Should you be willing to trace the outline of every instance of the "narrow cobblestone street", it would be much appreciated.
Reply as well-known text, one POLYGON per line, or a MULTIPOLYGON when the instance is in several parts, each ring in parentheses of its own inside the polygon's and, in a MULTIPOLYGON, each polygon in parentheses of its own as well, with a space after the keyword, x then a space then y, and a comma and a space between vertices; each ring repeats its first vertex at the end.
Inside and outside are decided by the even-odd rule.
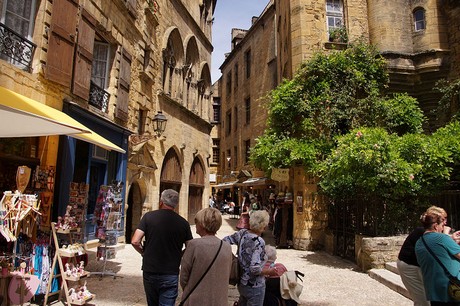
MULTIPOLYGON (((365 273, 358 271, 356 265, 350 262, 323 252, 314 252, 289 249, 278 249, 278 261, 282 263, 290 270, 298 270, 305 274, 303 282, 304 287, 301 295, 302 305, 320 306, 335 305, 347 306, 364 305, 389 305, 407 306, 412 305, 412 301, 397 293, 371 278, 365 273)), ((126 245, 123 249, 119 250, 115 259, 108 261, 106 269, 118 272, 116 278, 107 275, 103 277, 95 276, 88 278, 88 289, 97 296, 89 305, 106 306, 145 306, 146 302, 142 283, 141 264, 141 257, 130 245, 126 245)), ((223 225, 217 236, 221 238, 233 232, 237 219, 231 219, 229 215, 224 215, 223 225)), ((102 270, 102 262, 94 261, 95 253, 90 249, 90 262, 87 269, 94 272, 102 270)), ((229 305, 233 305, 234 301, 238 299, 238 293, 235 287, 230 286, 229 295, 229 305)), ((264 235, 267 244, 273 244, 272 234, 268 231, 264 235)), ((192 231, 196 237, 194 225, 192 231)), ((54 305, 62 305, 62 303, 54 303, 54 305)))

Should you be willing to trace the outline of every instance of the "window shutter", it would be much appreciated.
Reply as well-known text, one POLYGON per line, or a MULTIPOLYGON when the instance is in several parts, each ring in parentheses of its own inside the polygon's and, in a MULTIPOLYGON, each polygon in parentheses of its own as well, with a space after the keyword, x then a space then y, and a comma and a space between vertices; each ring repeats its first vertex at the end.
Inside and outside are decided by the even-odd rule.
POLYGON ((131 77, 131 56, 123 47, 120 56, 120 67, 118 85, 118 93, 116 113, 116 117, 123 121, 127 121, 128 117, 129 94, 131 77))
POLYGON ((70 87, 72 73, 74 48, 76 36, 76 32, 78 8, 78 0, 54 0, 53 3, 49 39, 48 43, 47 60, 45 74, 46 78, 65 86, 70 87))
POLYGON ((91 76, 94 43, 95 37, 95 30, 96 20, 83 8, 82 11, 80 22, 78 26, 78 32, 77 49, 76 49, 74 73, 73 86, 72 90, 74 94, 86 100, 89 100, 89 96, 91 76))

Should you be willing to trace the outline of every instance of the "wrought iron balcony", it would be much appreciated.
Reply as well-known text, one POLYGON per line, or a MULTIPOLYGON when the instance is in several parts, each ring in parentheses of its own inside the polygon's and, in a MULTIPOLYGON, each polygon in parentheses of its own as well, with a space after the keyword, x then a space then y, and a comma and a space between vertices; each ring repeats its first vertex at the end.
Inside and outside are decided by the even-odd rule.
POLYGON ((108 104, 110 96, 110 94, 102 88, 97 85, 92 81, 91 80, 90 87, 89 104, 95 107, 104 112, 107 112, 108 108, 108 104))
POLYGON ((23 37, 22 36, 6 26, 0 22, 0 58, 4 59, 17 66, 27 71, 31 72, 32 68, 32 62, 34 54, 36 47, 36 45, 23 37))

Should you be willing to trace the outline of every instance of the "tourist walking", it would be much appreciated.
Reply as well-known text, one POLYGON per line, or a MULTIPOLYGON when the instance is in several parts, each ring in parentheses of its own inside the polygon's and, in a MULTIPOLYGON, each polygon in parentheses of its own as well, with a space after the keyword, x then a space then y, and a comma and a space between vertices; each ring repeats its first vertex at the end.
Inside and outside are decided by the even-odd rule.
POLYGON ((239 294, 238 306, 262 306, 264 301, 265 289, 265 275, 276 275, 275 268, 263 269, 266 261, 265 246, 265 241, 261 236, 268 224, 269 220, 268 212, 264 210, 253 211, 249 220, 250 229, 242 229, 229 236, 224 237, 223 240, 233 244, 239 245, 238 250, 238 258, 240 266, 242 270, 240 280, 237 286, 239 294))
POLYGON ((460 246, 448 235, 444 234, 444 228, 446 225, 446 219, 437 213, 432 212, 428 212, 422 215, 421 220, 425 230, 424 234, 421 237, 416 243, 415 250, 418 262, 421 268, 426 295, 432 306, 445 305, 460 305, 460 302, 452 300, 449 296, 448 289, 449 277, 442 266, 444 266, 451 275, 458 278, 460 269, 460 246))
POLYGON ((174 211, 179 201, 179 195, 177 191, 170 189, 166 189, 161 194, 159 205, 159 210, 148 212, 143 216, 131 240, 132 245, 143 257, 142 264, 144 288, 149 306, 164 305, 174 305, 178 294, 179 267, 181 259, 183 247, 185 243, 193 238, 189 222, 179 215, 174 211), (145 237, 145 243, 141 242, 145 237))
POLYGON ((187 247, 182 258, 180 272, 180 285, 183 290, 181 305, 220 306, 224 306, 228 305, 228 280, 230 276, 230 270, 232 262, 232 250, 230 244, 219 239, 216 235, 222 224, 222 216, 219 210, 214 208, 206 208, 199 211, 195 216, 196 232, 201 238, 194 239, 188 242, 187 247))

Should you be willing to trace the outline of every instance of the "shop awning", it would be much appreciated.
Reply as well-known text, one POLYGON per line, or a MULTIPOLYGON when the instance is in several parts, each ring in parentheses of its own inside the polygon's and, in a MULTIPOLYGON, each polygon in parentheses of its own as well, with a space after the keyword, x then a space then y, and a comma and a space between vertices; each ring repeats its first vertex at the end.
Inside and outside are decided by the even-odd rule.
POLYGON ((270 179, 265 177, 260 177, 262 178, 251 178, 241 183, 240 185, 246 186, 250 186, 267 185, 272 184, 275 182, 270 179))
POLYGON ((68 135, 78 139, 83 140, 108 150, 113 150, 124 154, 126 151, 85 126, 68 115, 54 108, 0 86, 0 137, 29 137, 53 135, 68 135))
POLYGON ((238 181, 231 181, 233 182, 229 182, 221 183, 213 186, 211 187, 222 189, 230 188, 234 186, 238 181))
POLYGON ((88 128, 64 113, 56 109, 19 94, 0 86, 0 137, 30 137, 52 135, 68 135, 80 133, 91 133, 88 128))

